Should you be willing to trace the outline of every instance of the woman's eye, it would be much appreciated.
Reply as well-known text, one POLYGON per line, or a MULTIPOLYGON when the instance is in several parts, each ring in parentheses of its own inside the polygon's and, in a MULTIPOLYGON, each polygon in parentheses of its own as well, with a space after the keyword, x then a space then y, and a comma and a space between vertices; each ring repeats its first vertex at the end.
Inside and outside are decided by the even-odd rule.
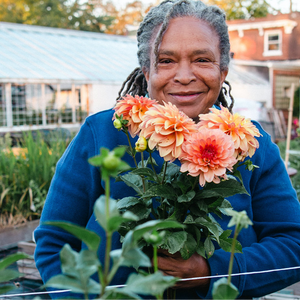
POLYGON ((170 59, 161 59, 160 58, 159 63, 166 64, 168 64, 172 62, 172 60, 170 59))
POLYGON ((196 60, 198 61, 196 62, 206 63, 210 62, 208 59, 200 58, 196 60))

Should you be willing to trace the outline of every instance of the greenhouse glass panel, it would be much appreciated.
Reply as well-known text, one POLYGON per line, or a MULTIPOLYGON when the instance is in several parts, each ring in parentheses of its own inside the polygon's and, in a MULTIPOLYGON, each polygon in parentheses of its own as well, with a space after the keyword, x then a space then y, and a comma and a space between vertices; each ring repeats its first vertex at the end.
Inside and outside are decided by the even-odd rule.
POLYGON ((0 84, 0 126, 7 126, 6 117, 6 109, 5 92, 5 86, 2 84, 0 84))

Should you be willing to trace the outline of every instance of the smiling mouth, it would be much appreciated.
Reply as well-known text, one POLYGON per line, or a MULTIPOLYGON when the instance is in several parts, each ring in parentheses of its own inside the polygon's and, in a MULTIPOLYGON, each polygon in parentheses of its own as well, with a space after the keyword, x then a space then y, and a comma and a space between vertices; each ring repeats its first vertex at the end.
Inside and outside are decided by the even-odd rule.
POLYGON ((170 93, 170 95, 178 101, 180 102, 191 101, 196 100, 200 94, 203 94, 200 92, 191 92, 187 93, 170 93))

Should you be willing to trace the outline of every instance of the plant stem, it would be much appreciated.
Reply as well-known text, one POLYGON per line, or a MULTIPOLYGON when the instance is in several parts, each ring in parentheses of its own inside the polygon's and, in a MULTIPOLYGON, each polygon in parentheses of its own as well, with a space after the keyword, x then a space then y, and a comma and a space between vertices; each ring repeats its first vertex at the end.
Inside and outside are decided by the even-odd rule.
MULTIPOLYGON (((145 179, 144 176, 141 176, 142 179, 143 189, 144 194, 146 191, 145 179)), ((142 151, 141 153, 141 160, 142 168, 144 168, 144 156, 142 151)))
POLYGON ((157 250, 157 246, 153 246, 153 258, 154 272, 157 272, 158 270, 158 265, 157 250))
POLYGON ((137 163, 137 162, 134 155, 133 154, 133 149, 131 144, 129 135, 128 131, 125 131, 128 141, 128 143, 130 148, 131 156, 132 156, 136 167, 138 166, 137 163))
MULTIPOLYGON (((103 284, 102 288, 101 297, 105 292, 106 287, 108 284, 108 278, 110 262, 110 254, 112 239, 112 233, 108 231, 106 231, 106 241, 105 258, 104 265, 103 284)), ((105 186, 106 212, 106 220, 109 220, 110 211, 110 207, 109 203, 110 199, 110 181, 109 177, 105 179, 105 186)))
POLYGON ((173 299, 171 300, 176 299, 176 290, 171 288, 168 288, 167 291, 167 299, 173 299))
POLYGON ((104 287, 105 283, 103 275, 103 271, 101 266, 99 266, 98 271, 98 275, 101 286, 101 290, 100 294, 101 296, 103 295, 104 287))
POLYGON ((233 261, 234 257, 235 249, 236 240, 238 235, 238 224, 235 229, 233 240, 231 248, 231 253, 229 265, 228 272, 228 279, 227 281, 229 285, 231 282, 231 277, 233 266, 233 261))
POLYGON ((152 154, 153 153, 149 152, 150 162, 151 165, 156 177, 157 183, 159 180, 158 176, 154 167, 153 161, 152 154))
POLYGON ((163 178, 161 184, 163 184, 165 180, 166 172, 168 163, 166 160, 164 163, 163 176, 163 178))

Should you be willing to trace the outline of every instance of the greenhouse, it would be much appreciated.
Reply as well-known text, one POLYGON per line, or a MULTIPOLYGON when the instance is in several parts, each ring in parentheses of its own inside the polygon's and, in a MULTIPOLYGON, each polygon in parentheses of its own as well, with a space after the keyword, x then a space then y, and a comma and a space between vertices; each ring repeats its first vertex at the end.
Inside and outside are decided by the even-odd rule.
POLYGON ((0 132, 10 132, 37 129, 49 129, 58 127, 70 128, 79 126, 87 115, 111 107, 116 99, 119 88, 128 75, 137 64, 136 51, 136 40, 128 37, 118 36, 96 33, 0 22, 0 132))

